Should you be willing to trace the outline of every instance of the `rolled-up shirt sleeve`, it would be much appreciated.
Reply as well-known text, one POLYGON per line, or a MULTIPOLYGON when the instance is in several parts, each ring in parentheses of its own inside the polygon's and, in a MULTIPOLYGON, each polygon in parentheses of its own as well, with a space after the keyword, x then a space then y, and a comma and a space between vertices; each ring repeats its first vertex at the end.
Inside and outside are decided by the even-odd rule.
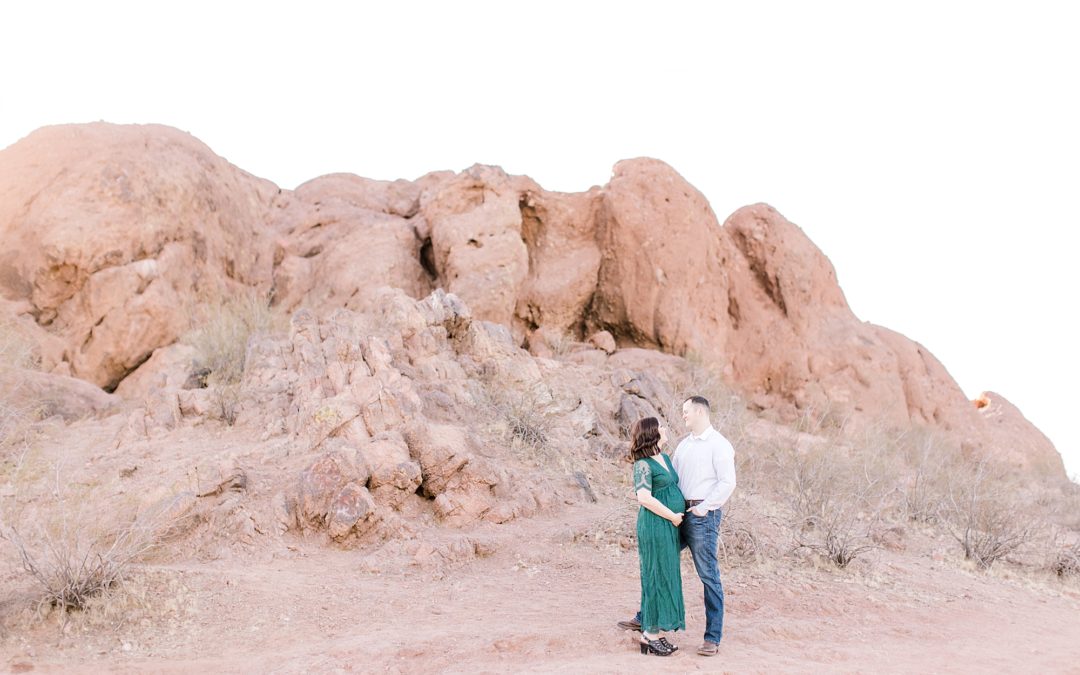
POLYGON ((712 461, 717 481, 716 485, 701 505, 711 511, 724 505, 732 494, 736 486, 736 478, 734 458, 734 450, 730 443, 725 440, 712 452, 712 461))

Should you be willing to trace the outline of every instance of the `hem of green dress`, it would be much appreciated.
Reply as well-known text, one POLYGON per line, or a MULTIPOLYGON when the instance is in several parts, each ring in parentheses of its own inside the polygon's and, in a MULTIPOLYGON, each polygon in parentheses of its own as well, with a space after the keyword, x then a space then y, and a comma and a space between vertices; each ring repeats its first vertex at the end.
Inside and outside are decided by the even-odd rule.
POLYGON ((677 631, 685 629, 685 622, 681 622, 677 624, 669 624, 658 626, 653 626, 647 627, 642 624, 642 631, 652 633, 660 631, 677 631))

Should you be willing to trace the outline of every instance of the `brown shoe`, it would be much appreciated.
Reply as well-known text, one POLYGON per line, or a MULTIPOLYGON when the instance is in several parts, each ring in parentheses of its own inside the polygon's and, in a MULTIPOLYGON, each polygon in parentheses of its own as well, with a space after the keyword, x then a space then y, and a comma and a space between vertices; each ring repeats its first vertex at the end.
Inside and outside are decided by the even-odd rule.
POLYGON ((705 641, 697 650, 697 654, 704 656, 716 656, 718 653, 719 644, 708 641, 705 641))

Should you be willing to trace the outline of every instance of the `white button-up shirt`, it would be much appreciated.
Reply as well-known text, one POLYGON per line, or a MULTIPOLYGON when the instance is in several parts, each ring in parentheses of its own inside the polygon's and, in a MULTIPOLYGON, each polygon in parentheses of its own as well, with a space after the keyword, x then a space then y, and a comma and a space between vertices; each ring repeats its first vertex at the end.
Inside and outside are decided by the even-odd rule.
POLYGON ((703 500, 696 508, 700 511, 710 511, 721 507, 730 497, 736 485, 736 481, 733 446, 726 438, 710 426, 698 436, 691 434, 680 442, 673 456, 673 465, 679 478, 679 486, 686 500, 703 500))

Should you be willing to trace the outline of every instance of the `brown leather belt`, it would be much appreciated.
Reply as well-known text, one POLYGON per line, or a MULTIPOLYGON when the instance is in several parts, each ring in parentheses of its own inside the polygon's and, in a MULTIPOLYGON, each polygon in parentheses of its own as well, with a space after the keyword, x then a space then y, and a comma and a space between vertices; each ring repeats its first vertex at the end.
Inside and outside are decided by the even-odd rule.
POLYGON ((703 502, 705 500, 686 500, 687 509, 695 506, 703 502))

